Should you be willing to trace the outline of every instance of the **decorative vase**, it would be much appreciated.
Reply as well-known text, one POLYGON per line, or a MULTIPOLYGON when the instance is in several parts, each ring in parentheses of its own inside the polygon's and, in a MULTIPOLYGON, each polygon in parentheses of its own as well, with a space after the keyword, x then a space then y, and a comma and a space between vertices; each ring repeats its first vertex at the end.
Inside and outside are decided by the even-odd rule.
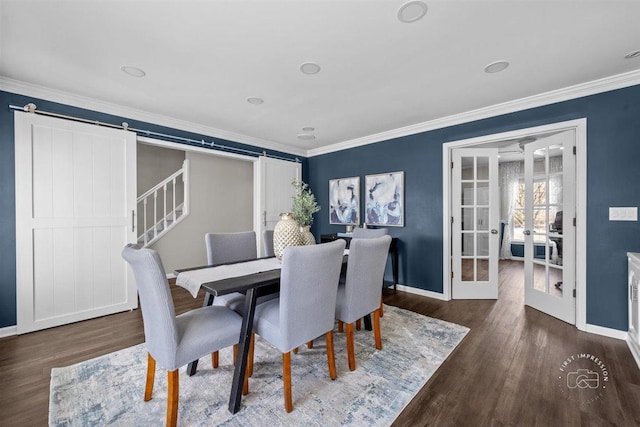
POLYGON ((315 238, 311 232, 310 231, 310 226, 308 225, 306 226, 301 226, 300 228, 300 232, 302 243, 302 245, 312 245, 316 244, 316 242, 315 238))
POLYGON ((302 245, 302 240, 299 227, 297 223, 293 218, 292 213, 280 213, 280 221, 275 225, 273 234, 274 244, 274 253, 277 259, 282 259, 284 249, 289 246, 298 246, 302 245))

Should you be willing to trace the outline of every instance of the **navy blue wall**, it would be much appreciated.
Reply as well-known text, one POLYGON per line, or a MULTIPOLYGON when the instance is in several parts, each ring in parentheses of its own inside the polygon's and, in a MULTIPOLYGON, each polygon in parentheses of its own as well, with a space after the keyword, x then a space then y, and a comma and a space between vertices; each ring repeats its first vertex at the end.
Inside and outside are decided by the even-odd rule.
MULTIPOLYGON (((15 186, 14 147, 14 112, 9 109, 9 104, 22 107, 28 103, 35 103, 38 109, 113 124, 121 124, 124 120, 133 128, 168 134, 181 137, 211 142, 214 138, 159 126, 130 119, 77 108, 28 97, 0 91, 0 204, 2 211, 0 218, 0 288, 0 327, 16 325, 16 303, 15 232, 15 186)), ((215 138, 215 142, 228 146, 262 152, 263 148, 256 147, 215 138)), ((297 156, 266 149, 267 153, 293 159, 297 156)), ((302 158, 303 170, 307 169, 306 159, 302 158)))
POLYGON ((316 216, 313 231, 316 235, 333 232, 344 231, 344 227, 330 225, 328 219, 328 179, 361 176, 361 189, 366 174, 405 171, 405 228, 390 228, 391 235, 401 238, 400 282, 409 286, 442 293, 443 274, 442 261, 442 144, 457 140, 587 117, 587 323, 622 330, 627 330, 627 270, 626 251, 640 251, 640 226, 638 222, 608 222, 608 206, 639 206, 640 200, 640 86, 622 89, 445 128, 315 157, 308 159, 308 182, 324 209, 316 216))

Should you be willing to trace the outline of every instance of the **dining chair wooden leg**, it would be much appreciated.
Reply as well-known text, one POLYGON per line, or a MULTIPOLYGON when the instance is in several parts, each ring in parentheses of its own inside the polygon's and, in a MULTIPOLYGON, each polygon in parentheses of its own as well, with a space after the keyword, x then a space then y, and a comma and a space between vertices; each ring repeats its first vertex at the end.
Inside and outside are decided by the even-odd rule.
POLYGON ((152 397, 155 375, 155 369, 156 363, 154 358, 148 352, 148 361, 146 382, 145 389, 144 397, 144 401, 149 401, 152 397))
POLYGON ((348 362, 349 370, 354 371, 356 367, 355 364, 354 336, 354 324, 349 322, 346 326, 346 338, 347 344, 348 362))
POLYGON ((375 344, 377 349, 380 350, 382 349, 381 334, 380 325, 380 316, 379 309, 373 312, 373 325, 375 340, 375 344))
POLYGON ((334 352, 333 331, 328 331, 326 334, 327 359, 330 378, 334 381, 337 377, 336 372, 335 357, 334 352))
POLYGON ((255 333, 252 333, 251 335, 249 352, 247 364, 247 373, 250 378, 253 374, 254 351, 255 347, 255 333))
POLYGON ((293 349, 293 353, 295 354, 298 354, 298 348, 297 347, 293 349))
POLYGON ((242 394, 246 396, 249 392, 249 375, 248 370, 249 369, 245 370, 245 376, 243 382, 243 387, 242 394))
POLYGON ((216 351, 212 353, 212 367, 215 368, 213 369, 218 368, 219 364, 219 353, 220 352, 216 351))
POLYGON ((344 322, 340 320, 338 320, 338 332, 342 333, 344 330, 344 322))
POLYGON ((238 348, 238 344, 234 344, 233 347, 233 363, 235 367, 237 360, 238 348))
POLYGON ((383 298, 381 294, 380 305, 379 309, 380 311, 380 317, 383 317, 384 316, 383 307, 383 298))
POLYGON ((291 382, 291 356, 290 351, 282 354, 283 366, 283 373, 284 397, 285 409, 289 414, 293 409, 292 397, 291 382))
POLYGON ((356 320, 355 324, 356 328, 356 330, 360 331, 361 329, 361 319, 357 319, 359 320, 356 320))
POLYGON ((313 340, 312 340, 307 343, 307 347, 308 349, 312 349, 313 347, 313 340))
POLYGON ((168 392, 167 403, 166 426, 169 427, 175 427, 177 424, 178 408, 179 386, 179 372, 177 369, 173 371, 168 371, 168 392))

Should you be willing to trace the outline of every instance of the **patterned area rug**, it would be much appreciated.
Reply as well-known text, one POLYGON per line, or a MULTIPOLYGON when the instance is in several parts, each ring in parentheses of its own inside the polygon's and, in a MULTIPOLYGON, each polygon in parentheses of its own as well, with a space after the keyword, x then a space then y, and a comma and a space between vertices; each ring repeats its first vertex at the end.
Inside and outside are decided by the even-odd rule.
MULTIPOLYGON (((256 340, 254 374, 250 381, 250 394, 243 397, 241 410, 233 416, 227 410, 232 379, 231 348, 220 351, 220 368, 212 369, 210 356, 200 359, 197 375, 188 378, 183 367, 180 371, 179 410, 178 422, 179 426, 276 426, 295 425, 318 426, 388 426, 466 335, 468 328, 417 314, 391 306, 385 306, 384 316, 381 320, 383 349, 375 350, 373 331, 355 331, 357 369, 352 373, 348 368, 344 333, 334 332, 334 343, 338 378, 334 381, 329 380, 324 339, 316 340, 312 349, 301 347, 298 354, 292 354, 292 387, 294 411, 288 414, 284 410, 281 357, 280 352, 261 339, 256 340)), ((167 389, 166 371, 157 368, 153 399, 149 402, 143 401, 146 366, 146 352, 144 343, 133 347, 67 367, 53 369, 51 375, 49 424, 53 426, 99 426, 106 425, 129 426, 164 425, 167 389)))

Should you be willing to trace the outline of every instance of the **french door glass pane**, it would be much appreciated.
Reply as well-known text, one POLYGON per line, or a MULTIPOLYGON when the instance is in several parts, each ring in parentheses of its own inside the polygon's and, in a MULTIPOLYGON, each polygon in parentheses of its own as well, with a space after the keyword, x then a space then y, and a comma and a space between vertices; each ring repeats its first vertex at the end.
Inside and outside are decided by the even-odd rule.
POLYGON ((474 180, 475 176, 474 157, 461 157, 461 180, 474 180))
POLYGON ((477 193, 476 204, 480 206, 489 206, 489 182, 477 182, 477 193))
POLYGON ((489 228, 489 208, 488 208, 481 207, 477 208, 477 230, 488 230, 489 228))
POLYGON ((475 281, 474 277, 474 273, 475 267, 474 259, 461 259, 461 270, 462 282, 466 281, 471 282, 475 281))
POLYGON ((473 231, 474 229, 474 208, 470 207, 471 208, 462 208, 462 224, 461 226, 462 230, 467 231, 473 231))
POLYGON ((487 259, 477 259, 477 280, 480 281, 489 281, 489 260, 487 259))
POLYGON ((477 179, 482 180, 488 180, 489 178, 489 157, 485 157, 484 156, 480 157, 477 157, 477 179))
POLYGON ((462 190, 462 198, 461 203, 463 206, 467 206, 475 204, 474 203, 474 183, 472 182, 464 182, 461 184, 462 190))
POLYGON ((474 233, 463 233, 462 236, 462 256, 474 256, 475 254, 474 243, 474 233))
POLYGON ((480 256, 488 256, 489 254, 489 233, 487 232, 478 232, 477 235, 477 255, 480 256))

